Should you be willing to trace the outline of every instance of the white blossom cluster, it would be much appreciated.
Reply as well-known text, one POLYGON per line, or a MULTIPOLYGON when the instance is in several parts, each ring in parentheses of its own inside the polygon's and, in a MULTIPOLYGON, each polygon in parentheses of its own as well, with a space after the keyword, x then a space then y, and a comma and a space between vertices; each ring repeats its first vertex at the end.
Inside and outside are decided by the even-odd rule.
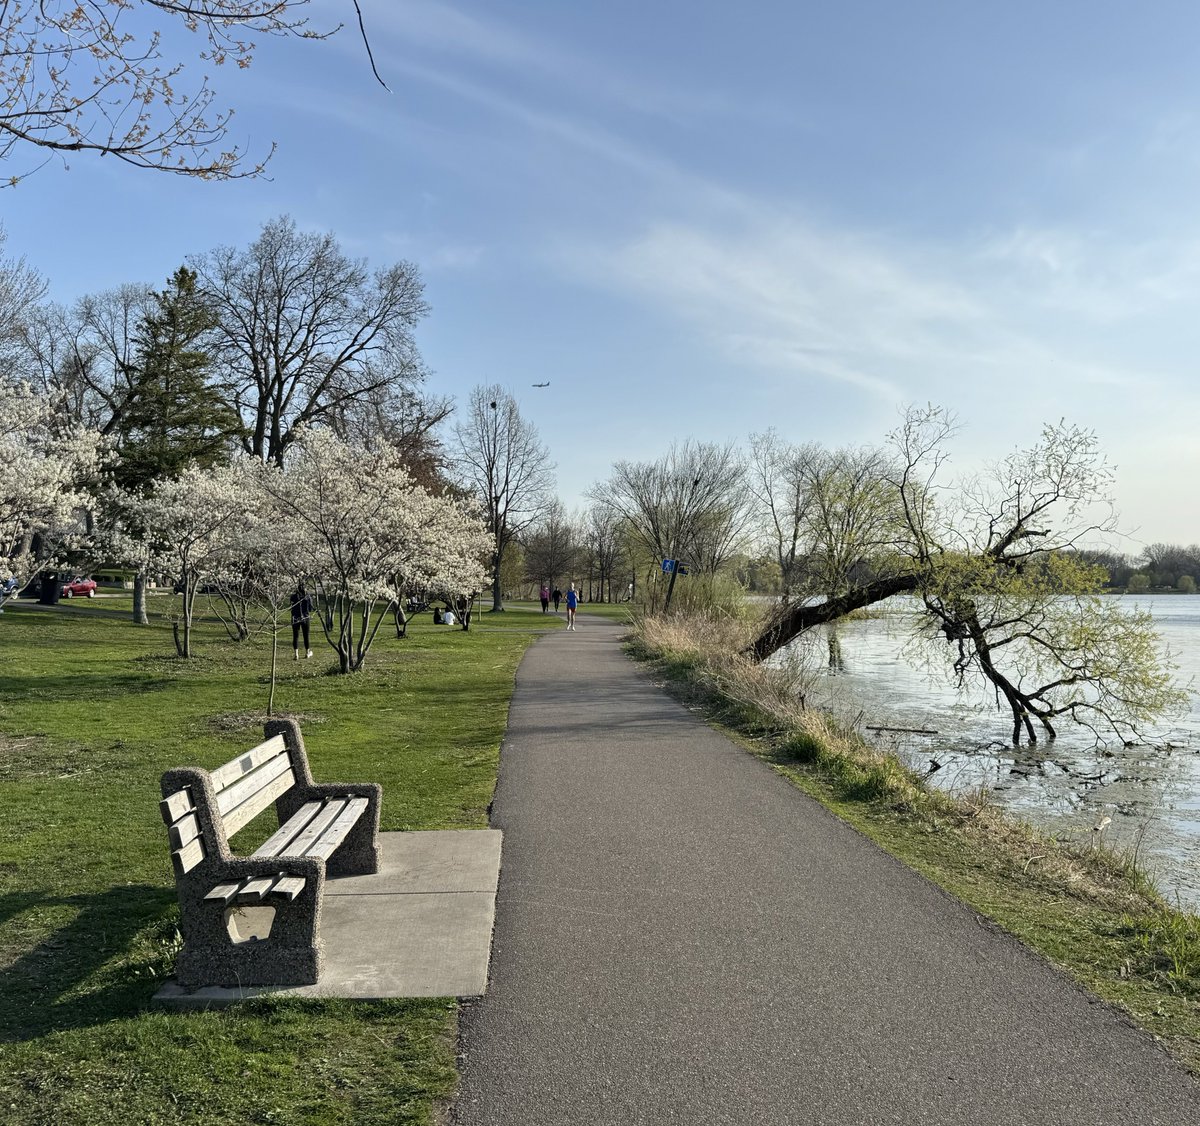
POLYGON ((23 585, 41 569, 56 562, 83 530, 82 512, 94 505, 90 490, 105 443, 98 433, 73 425, 63 425, 51 399, 24 384, 0 384, 0 585, 14 576, 23 585), (41 540, 36 558, 32 550, 36 539, 41 540))
POLYGON ((252 584, 264 602, 280 607, 301 577, 328 598, 365 609, 381 602, 389 606, 409 592, 433 591, 450 596, 473 594, 485 584, 490 542, 485 525, 472 505, 453 497, 435 495, 414 482, 396 451, 388 447, 371 450, 350 444, 321 429, 309 429, 293 446, 282 469, 248 457, 214 469, 192 468, 134 495, 96 486, 103 442, 97 433, 79 428, 64 428, 51 400, 26 386, 0 387, 0 583, 14 575, 23 585, 37 569, 57 560, 83 525, 82 513, 96 518, 93 553, 147 575, 171 578, 188 594, 205 584, 252 584), (34 560, 35 537, 41 537, 39 563, 34 560))
POLYGON ((322 596, 326 607, 338 607, 339 622, 329 640, 352 668, 359 666, 373 638, 372 609, 381 602, 385 609, 411 591, 435 590, 452 596, 470 594, 484 585, 490 540, 485 525, 470 505, 451 497, 434 495, 414 482, 394 449, 362 450, 321 429, 311 429, 294 445, 282 469, 248 457, 212 470, 190 469, 177 479, 161 481, 141 496, 126 496, 109 510, 122 515, 108 531, 104 542, 109 555, 144 572, 175 576, 185 595, 180 617, 190 626, 192 595, 203 585, 253 587, 260 602, 274 608, 286 607, 290 592, 302 578, 322 596))
POLYGON ((261 494, 272 499, 277 533, 296 539, 303 572, 316 578, 325 590, 357 602, 392 601, 406 590, 428 590, 465 595, 481 589, 486 580, 485 564, 490 542, 486 528, 472 507, 451 497, 432 494, 414 482, 394 450, 384 448, 367 452, 341 441, 325 430, 308 430, 292 450, 283 469, 264 468, 261 472, 261 494))

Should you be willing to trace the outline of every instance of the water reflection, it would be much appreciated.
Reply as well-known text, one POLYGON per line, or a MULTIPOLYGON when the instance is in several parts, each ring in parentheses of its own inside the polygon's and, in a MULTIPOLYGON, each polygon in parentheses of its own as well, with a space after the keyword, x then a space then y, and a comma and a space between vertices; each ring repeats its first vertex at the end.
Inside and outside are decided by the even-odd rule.
MULTIPOLYGON (((1190 711, 1148 732, 1144 746, 1100 745, 1090 733, 1062 722, 1057 740, 1015 749, 1009 741, 1012 720, 1006 706, 981 684, 959 693, 944 672, 939 677, 916 661, 905 645, 912 606, 898 600, 882 618, 843 622, 797 641, 805 661, 822 670, 809 694, 809 705, 830 709, 879 745, 891 748, 938 787, 957 791, 986 785, 997 800, 1027 820, 1060 834, 1086 841, 1105 816, 1112 820, 1103 830, 1106 842, 1138 850, 1166 894, 1200 909, 1200 695, 1192 694, 1190 711)), ((1113 596, 1126 605, 1149 609, 1184 681, 1200 686, 1200 596, 1113 596)))

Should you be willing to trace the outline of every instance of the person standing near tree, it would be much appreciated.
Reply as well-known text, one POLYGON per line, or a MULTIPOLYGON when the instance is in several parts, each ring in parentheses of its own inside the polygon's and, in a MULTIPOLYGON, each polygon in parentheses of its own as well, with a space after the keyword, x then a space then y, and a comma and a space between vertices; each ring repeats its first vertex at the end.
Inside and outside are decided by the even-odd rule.
POLYGON ((547 613, 549 604, 550 594, 548 584, 544 583, 541 586, 539 595, 543 614, 547 613))
POLYGON ((291 597, 290 605, 292 625, 294 660, 299 660, 299 643, 302 634, 307 660, 313 656, 310 644, 310 620, 313 609, 313 602, 302 579, 291 597))
POLYGON ((578 605, 578 595, 575 588, 575 584, 572 582, 569 587, 566 597, 567 609, 567 630, 575 631, 576 610, 578 605))

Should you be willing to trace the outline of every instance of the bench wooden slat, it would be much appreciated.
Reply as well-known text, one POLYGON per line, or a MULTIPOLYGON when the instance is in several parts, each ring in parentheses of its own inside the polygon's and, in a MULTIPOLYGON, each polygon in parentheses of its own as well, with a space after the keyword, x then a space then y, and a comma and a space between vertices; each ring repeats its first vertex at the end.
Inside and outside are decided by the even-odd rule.
POLYGON ((243 885, 236 896, 238 902, 258 902, 265 898, 279 877, 275 876, 253 878, 243 885))
POLYGON ((173 793, 160 801, 160 809, 164 822, 169 826, 187 813, 192 812, 194 808, 189 789, 185 788, 173 793))
POLYGON ((306 882, 305 877, 286 877, 278 880, 271 890, 271 894, 281 896, 291 901, 298 897, 303 890, 306 882))
POLYGON ((282 735, 277 735, 210 773, 214 788, 218 793, 235 783, 270 759, 287 751, 282 735))
POLYGON ((236 895, 241 887, 241 881, 217 884, 205 897, 205 900, 210 900, 219 901, 228 904, 236 895))
POLYGON ((321 837, 328 826, 340 815, 346 804, 346 799, 332 799, 327 801, 320 811, 287 847, 286 851, 279 855, 300 856, 307 855, 308 851, 321 837))
POLYGON ((276 778, 241 805, 229 811, 224 818, 224 826, 227 836, 231 836, 247 824, 293 785, 293 772, 289 770, 276 778))
POLYGON ((317 800, 305 804, 261 846, 252 855, 256 857, 273 857, 282 854, 291 842, 320 811, 322 803, 317 800))
POLYGON ((204 860, 206 854, 203 838, 196 838, 181 848, 172 851, 172 859, 177 875, 181 877, 189 872, 204 860))
POLYGON ((314 845, 306 850, 304 855, 326 859, 333 853, 369 805, 368 799, 364 797, 349 799, 342 811, 314 845))
MULTIPOLYGON (((218 807, 222 815, 244 804, 254 801, 262 789, 277 778, 286 774, 294 783, 294 778, 289 757, 285 753, 268 760, 261 768, 220 792, 217 797, 218 807)), ((258 807, 259 812, 270 804, 270 800, 260 803, 258 807)))
POLYGON ((167 828, 173 849, 179 849, 200 836, 201 832, 198 819, 194 813, 188 813, 167 828))

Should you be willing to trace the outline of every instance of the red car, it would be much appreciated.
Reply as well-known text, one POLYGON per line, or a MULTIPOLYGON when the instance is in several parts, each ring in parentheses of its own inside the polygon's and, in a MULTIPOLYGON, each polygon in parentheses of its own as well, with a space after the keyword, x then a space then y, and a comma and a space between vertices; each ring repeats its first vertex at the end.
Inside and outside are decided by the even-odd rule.
POLYGON ((92 599, 95 595, 97 584, 92 578, 75 577, 61 586, 61 597, 70 598, 76 596, 85 596, 92 599))

